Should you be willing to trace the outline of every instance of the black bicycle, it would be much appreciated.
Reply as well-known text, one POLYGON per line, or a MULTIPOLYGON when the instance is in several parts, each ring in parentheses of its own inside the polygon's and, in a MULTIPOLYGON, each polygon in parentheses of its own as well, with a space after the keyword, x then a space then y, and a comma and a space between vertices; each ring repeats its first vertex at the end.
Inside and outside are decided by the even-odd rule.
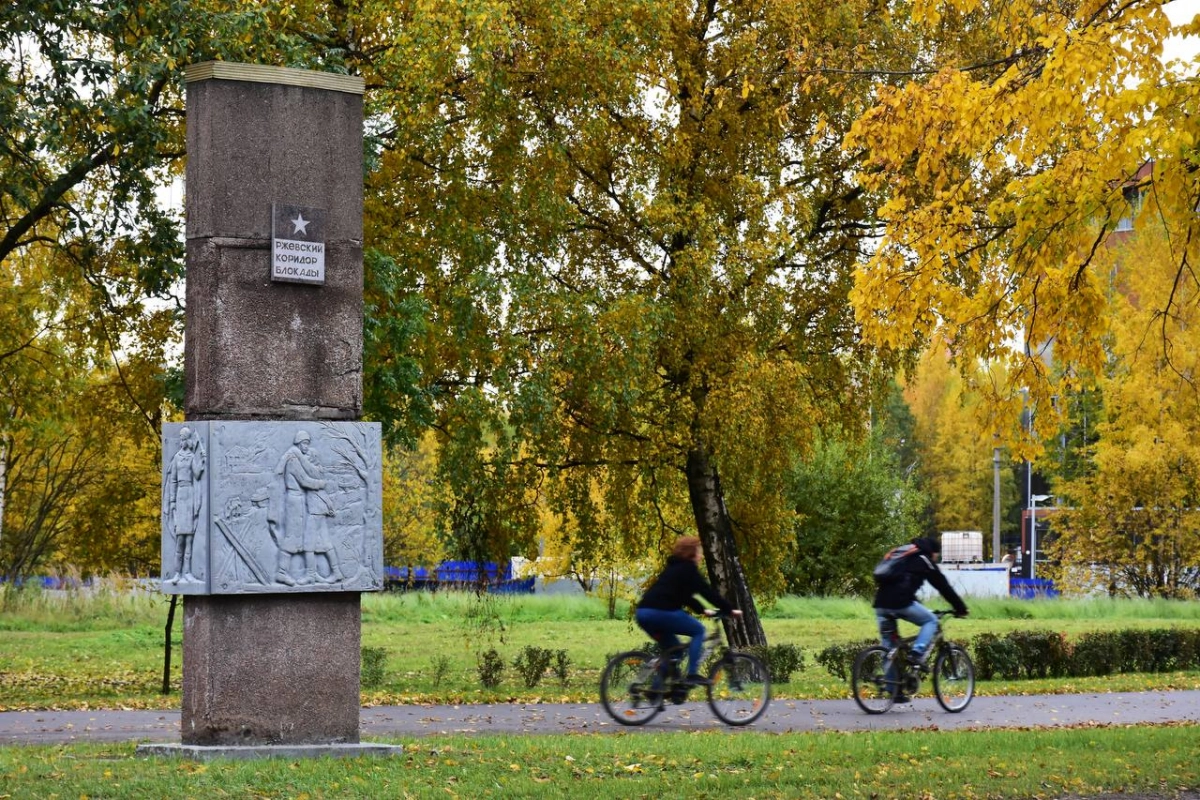
MULTIPOLYGON (((625 651, 611 658, 601 674, 600 697, 605 710, 619 724, 631 726, 642 726, 664 709, 667 703, 680 704, 686 701, 691 687, 681 673, 680 664, 686 657, 686 643, 656 654, 643 650, 625 651)), ((705 639, 701 664, 706 664, 715 651, 720 650, 707 674, 711 685, 705 686, 707 701, 716 717, 728 725, 743 726, 752 723, 764 713, 770 701, 770 679, 767 667, 756 656, 732 650, 728 645, 721 622, 726 615, 712 615, 715 624, 705 639)))
MULTIPOLYGON (((867 714, 881 714, 887 711, 901 698, 914 696, 927 668, 914 662, 911 647, 917 636, 899 637, 897 620, 893 619, 888 634, 892 642, 891 646, 873 645, 861 650, 854 663, 851 678, 854 699, 867 714)), ((932 664, 932 683, 936 700, 947 712, 956 713, 965 709, 973 697, 975 684, 974 666, 965 648, 944 639, 942 620, 955 612, 937 609, 938 629, 929 649, 930 657, 925 664, 932 664)))

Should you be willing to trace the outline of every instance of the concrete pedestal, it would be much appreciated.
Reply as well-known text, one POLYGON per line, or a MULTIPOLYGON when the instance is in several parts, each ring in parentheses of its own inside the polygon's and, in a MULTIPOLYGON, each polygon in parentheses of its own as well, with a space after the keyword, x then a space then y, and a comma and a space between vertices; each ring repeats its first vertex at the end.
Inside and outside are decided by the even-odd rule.
POLYGON ((188 596, 184 602, 184 677, 181 725, 184 745, 240 745, 350 743, 359 742, 360 692, 361 603, 359 593, 241 596, 188 596))
POLYGON ((402 745, 366 744, 285 745, 248 746, 204 746, 161 744, 143 744, 138 746, 136 751, 139 756, 178 758, 192 761, 205 762, 216 759, 231 760, 250 760, 280 758, 288 759, 311 758, 357 758, 365 756, 377 757, 402 755, 404 751, 402 745))

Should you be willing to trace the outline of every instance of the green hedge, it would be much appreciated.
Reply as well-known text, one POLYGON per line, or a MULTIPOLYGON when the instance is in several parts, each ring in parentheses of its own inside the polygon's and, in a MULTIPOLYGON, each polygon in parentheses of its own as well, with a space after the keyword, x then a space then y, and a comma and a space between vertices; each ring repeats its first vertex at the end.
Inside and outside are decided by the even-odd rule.
POLYGON ((800 648, 793 644, 783 644, 750 647, 745 650, 760 659, 766 666, 773 683, 778 684, 789 683, 793 672, 803 671, 805 664, 804 655, 800 648))
MULTIPOLYGON (((1040 630, 1021 630, 1002 635, 983 633, 975 637, 968 646, 980 680, 1006 680, 1098 676, 1123 673, 1146 673, 1200 670, 1200 630, 1174 628, 1084 633, 1072 642, 1063 633, 1040 630)), ((868 642, 856 642, 829 646, 816 655, 815 660, 837 678, 848 680, 854 657, 868 642)))
POLYGON ((980 679, 1000 678, 1010 680, 1029 678, 1101 676, 1122 673, 1150 673, 1200 669, 1200 630, 1180 629, 1154 629, 1084 633, 1072 642, 1060 633, 1044 631, 1016 631, 1001 637, 990 634, 980 634, 972 641, 972 652, 980 679))
POLYGON ((879 640, 862 640, 853 642, 830 645, 819 652, 815 657, 816 662, 824 667, 834 676, 845 681, 849 681, 855 659, 860 651, 872 645, 879 644, 879 640))

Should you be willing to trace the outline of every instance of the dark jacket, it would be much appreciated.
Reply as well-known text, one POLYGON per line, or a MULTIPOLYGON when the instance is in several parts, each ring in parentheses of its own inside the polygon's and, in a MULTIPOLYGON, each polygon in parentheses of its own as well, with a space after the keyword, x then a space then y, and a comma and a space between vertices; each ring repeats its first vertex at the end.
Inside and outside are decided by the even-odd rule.
POLYGON ((905 557, 900 575, 893 580, 879 583, 873 604, 875 608, 888 609, 899 609, 908 607, 915 601, 918 592, 927 580, 958 613, 967 613, 967 607, 951 586, 933 559, 932 554, 937 551, 935 542, 929 539, 917 539, 912 542, 918 546, 918 553, 905 557))
POLYGON ((672 555, 668 557, 665 568, 646 592, 638 604, 639 608, 673 611, 679 610, 686 606, 698 614, 703 612, 704 608, 695 598, 697 594, 722 611, 727 613, 733 610, 731 605, 703 578, 695 562, 672 555))

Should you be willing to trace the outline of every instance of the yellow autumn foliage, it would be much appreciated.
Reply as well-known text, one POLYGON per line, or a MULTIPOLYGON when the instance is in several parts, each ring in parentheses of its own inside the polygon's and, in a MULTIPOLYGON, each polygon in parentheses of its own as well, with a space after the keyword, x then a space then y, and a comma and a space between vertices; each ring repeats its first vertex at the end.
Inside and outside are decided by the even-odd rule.
MULTIPOLYGON (((1024 0, 995 7, 972 0, 915 3, 912 10, 918 33, 939 56, 929 71, 914 70, 909 79, 880 86, 877 105, 857 120, 845 143, 863 158, 860 180, 878 197, 885 230, 876 250, 859 266, 852 295, 865 336, 885 348, 905 348, 940 335, 968 377, 982 360, 1000 368, 1007 381, 977 384, 990 411, 982 429, 1000 431, 1009 443, 1021 440, 1018 390, 1029 389, 1034 407, 1049 408, 1049 397, 1071 390, 1104 367, 1113 251, 1104 245, 1120 218, 1128 214, 1124 191, 1145 164, 1154 162, 1153 181, 1164 208, 1194 207, 1200 192, 1200 175, 1193 168, 1198 83, 1193 71, 1164 64, 1158 55, 1164 38, 1175 31, 1159 2, 1112 3, 1101 0, 1063 7, 1024 0), (970 18, 976 47, 958 46, 944 37, 948 25, 970 18), (1038 356, 1045 342, 1053 342, 1054 371, 1038 356)), ((1191 241, 1199 223, 1194 214, 1179 217, 1179 243, 1191 241)), ((1171 255, 1176 275, 1188 269, 1184 248, 1171 255)))
POLYGON ((1200 424, 1200 392, 1195 382, 1200 341, 1200 286, 1194 273, 1177 269, 1179 247, 1187 245, 1172 236, 1178 231, 1148 207, 1137 221, 1138 234, 1118 249, 1119 263, 1112 296, 1110 361, 1100 382, 1106 408, 1092 455, 1092 471, 1059 487, 1068 508, 1053 525, 1058 538, 1050 550, 1061 562, 1058 577, 1065 587, 1078 591, 1099 590, 1113 594, 1152 597, 1193 597, 1200 586, 1200 424))

